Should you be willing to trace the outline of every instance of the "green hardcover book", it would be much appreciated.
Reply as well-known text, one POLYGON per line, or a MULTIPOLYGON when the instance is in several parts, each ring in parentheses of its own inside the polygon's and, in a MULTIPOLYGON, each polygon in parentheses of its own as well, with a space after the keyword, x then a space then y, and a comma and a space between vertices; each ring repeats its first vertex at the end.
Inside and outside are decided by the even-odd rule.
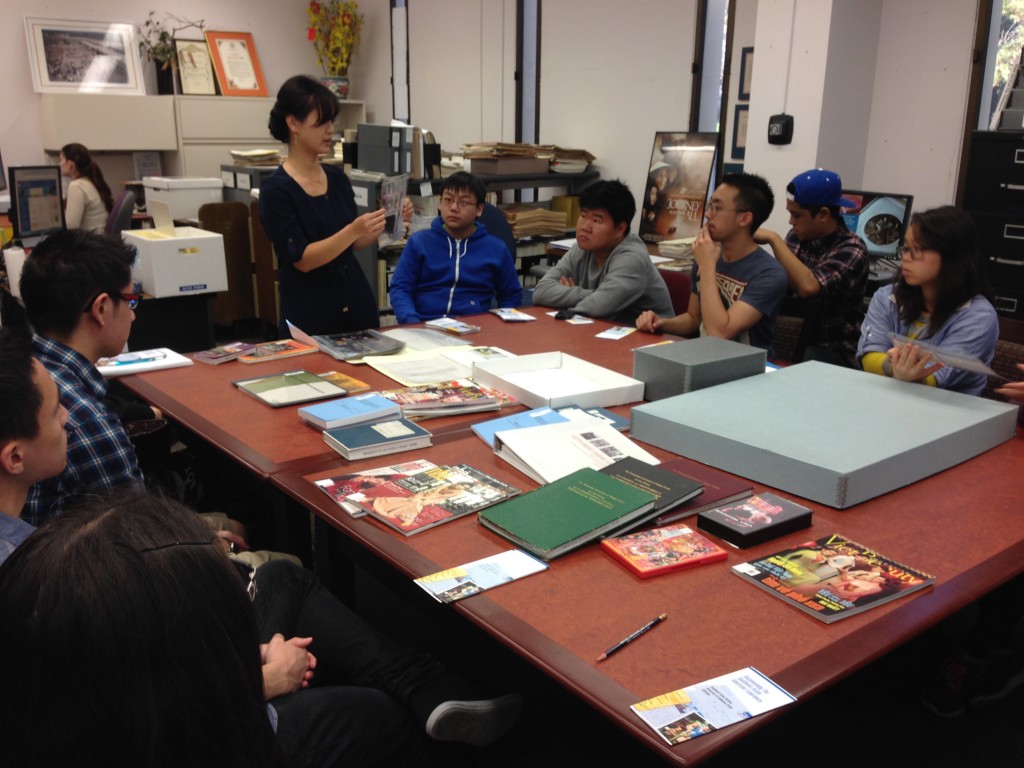
POLYGON ((530 492, 503 502, 479 513, 479 522, 533 555, 547 561, 629 526, 635 518, 641 517, 653 508, 653 495, 593 469, 585 468, 530 492))

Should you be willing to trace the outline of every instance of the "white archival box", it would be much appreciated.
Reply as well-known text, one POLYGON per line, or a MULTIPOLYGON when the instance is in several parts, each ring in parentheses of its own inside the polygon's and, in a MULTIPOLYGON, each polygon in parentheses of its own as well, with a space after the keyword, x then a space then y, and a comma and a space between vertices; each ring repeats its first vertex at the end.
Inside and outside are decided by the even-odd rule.
POLYGON ((158 229, 126 230, 121 234, 126 242, 136 247, 138 254, 133 270, 133 282, 140 284, 143 292, 157 298, 226 291, 228 287, 223 239, 223 235, 191 227, 175 227, 168 223, 169 216, 165 204, 157 202, 153 213, 158 229))
POLYGON ((525 405, 532 408, 544 406, 555 408, 572 405, 583 407, 605 407, 642 401, 644 390, 643 382, 560 352, 547 352, 473 363, 473 379, 477 383, 512 395, 525 405))
POLYGON ((172 219, 179 220, 184 219, 197 220, 199 208, 204 204, 214 202, 223 202, 223 181, 219 178, 197 178, 154 176, 146 176, 142 181, 145 190, 147 205, 153 201, 163 202, 169 206, 172 219))

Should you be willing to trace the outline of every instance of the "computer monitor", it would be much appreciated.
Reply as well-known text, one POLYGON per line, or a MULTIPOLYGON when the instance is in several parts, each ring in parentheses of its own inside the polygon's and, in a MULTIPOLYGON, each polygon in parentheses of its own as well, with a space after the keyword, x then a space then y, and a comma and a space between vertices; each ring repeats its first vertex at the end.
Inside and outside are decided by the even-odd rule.
POLYGON ((2 157, 2 153, 0 153, 0 192, 3 192, 7 190, 7 177, 4 171, 4 167, 2 157))
POLYGON ((913 196, 906 194, 862 191, 858 190, 843 190, 842 195, 857 204, 855 208, 843 209, 842 214, 848 228, 860 236, 865 243, 869 254, 872 258, 899 259, 899 251, 912 210, 913 196))
POLYGON ((44 237, 65 228, 65 223, 61 192, 61 174, 58 165, 43 166, 13 166, 9 168, 9 181, 11 200, 10 217, 15 237, 27 247, 31 247, 44 237))

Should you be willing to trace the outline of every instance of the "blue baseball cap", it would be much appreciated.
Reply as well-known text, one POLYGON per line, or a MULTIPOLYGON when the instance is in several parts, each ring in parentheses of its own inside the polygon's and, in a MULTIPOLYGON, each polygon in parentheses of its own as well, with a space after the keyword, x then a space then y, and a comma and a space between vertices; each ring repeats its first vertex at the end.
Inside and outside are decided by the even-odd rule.
POLYGON ((841 196, 842 190, 842 179, 837 173, 823 169, 813 169, 797 175, 791 182, 793 192, 787 192, 787 198, 804 207, 826 206, 851 209, 857 207, 856 203, 841 196))

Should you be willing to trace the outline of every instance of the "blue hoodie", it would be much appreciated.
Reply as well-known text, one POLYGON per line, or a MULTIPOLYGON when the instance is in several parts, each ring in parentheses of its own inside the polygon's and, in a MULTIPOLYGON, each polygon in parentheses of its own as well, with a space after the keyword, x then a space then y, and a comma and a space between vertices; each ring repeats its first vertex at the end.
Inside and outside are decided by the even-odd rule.
POLYGON ((393 275, 390 288, 390 300, 399 324, 415 323, 446 316, 450 317, 478 314, 489 310, 496 296, 498 307, 516 307, 521 304, 522 290, 515 268, 514 260, 503 241, 489 234, 482 222, 476 221, 476 229, 466 238, 457 241, 444 230, 442 219, 437 216, 429 229, 414 233, 409 239, 393 275))

